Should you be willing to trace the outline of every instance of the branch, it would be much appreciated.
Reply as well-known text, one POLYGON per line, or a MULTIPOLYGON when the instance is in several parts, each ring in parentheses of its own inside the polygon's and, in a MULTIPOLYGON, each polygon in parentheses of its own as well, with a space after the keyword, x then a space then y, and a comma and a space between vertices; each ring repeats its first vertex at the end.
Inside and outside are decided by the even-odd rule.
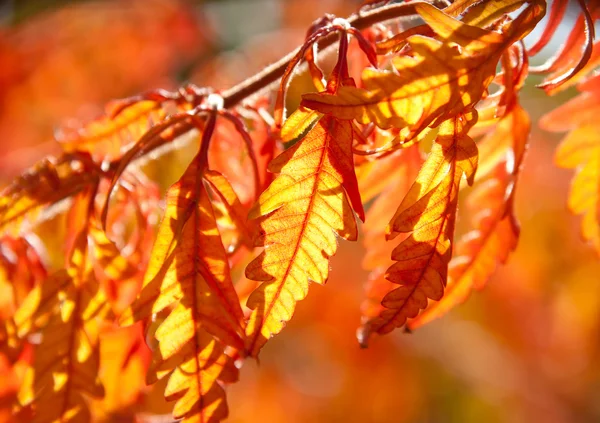
MULTIPOLYGON (((283 75, 288 65, 301 48, 300 46, 276 62, 231 88, 226 90, 221 93, 224 102, 223 109, 230 109, 246 99, 260 92, 279 80, 283 75)), ((375 8, 367 11, 353 14, 347 20, 350 25, 359 30, 365 29, 375 24, 384 22, 403 17, 411 16, 416 14, 414 4, 424 3, 418 0, 408 3, 394 4, 375 8)), ((323 50, 334 45, 338 38, 337 34, 333 33, 320 39, 320 45, 323 50)), ((121 166, 121 158, 110 163, 106 175, 113 175, 116 170, 121 166)), ((140 157, 154 150, 154 147, 144 152, 140 157)))
MULTIPOLYGON (((236 105, 245 99, 254 95, 274 83, 282 77, 289 63, 302 47, 299 47, 276 62, 272 64, 253 76, 246 79, 240 83, 222 93, 225 108, 230 108, 236 105)), ((415 13, 414 5, 422 2, 418 1, 417 2, 394 4, 351 15, 347 20, 351 26, 357 29, 362 30, 376 24, 403 17, 414 15, 415 13)), ((331 46, 336 42, 338 35, 333 33, 320 40, 321 49, 325 49, 331 46)))

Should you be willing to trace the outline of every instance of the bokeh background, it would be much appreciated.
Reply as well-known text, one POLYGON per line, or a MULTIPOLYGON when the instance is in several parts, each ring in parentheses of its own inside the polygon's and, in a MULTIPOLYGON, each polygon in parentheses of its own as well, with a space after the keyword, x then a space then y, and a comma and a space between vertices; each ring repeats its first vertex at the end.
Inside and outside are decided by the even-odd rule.
MULTIPOLYGON (((272 340, 261 355, 260 363, 246 362, 239 383, 229 386, 230 422, 390 422, 600 422, 600 264, 595 253, 579 238, 579 219, 567 213, 566 202, 571 172, 554 167, 552 155, 561 135, 544 133, 536 125, 538 118, 575 94, 574 88, 551 98, 535 87, 535 77, 520 96, 535 123, 517 197, 517 214, 522 226, 519 247, 482 292, 474 293, 468 301, 443 318, 409 335, 400 331, 375 339, 367 350, 359 349, 355 336, 366 273, 361 267, 362 244, 343 243, 331 264, 331 277, 326 287, 314 286, 283 333, 272 340)), ((249 76, 299 44, 311 22, 325 13, 348 16, 360 2, 348 0, 230 0, 224 1, 132 0, 79 1, 53 0, 14 0, 0 2, 0 182, 2 186, 40 158, 59 151, 53 137, 101 114, 105 102, 157 87, 172 89, 187 81, 223 89, 249 76)), ((103 360, 115 359, 113 372, 121 377, 107 392, 116 407, 140 381, 139 368, 119 368, 118 339, 103 352, 103 360)), ((158 387, 128 400, 150 421, 170 421, 158 387), (158 420, 149 417, 150 412, 162 415, 158 420)), ((183 165, 176 153, 161 162, 167 176, 160 184, 165 189, 183 165)), ((130 422, 132 418, 116 413, 105 421, 130 422)))

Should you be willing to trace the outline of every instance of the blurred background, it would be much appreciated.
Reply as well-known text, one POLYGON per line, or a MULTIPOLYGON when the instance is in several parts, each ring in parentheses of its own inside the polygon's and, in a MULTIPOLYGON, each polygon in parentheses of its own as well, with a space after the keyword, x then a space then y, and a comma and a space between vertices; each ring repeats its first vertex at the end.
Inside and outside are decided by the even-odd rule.
MULTIPOLYGON (((443 318, 409 335, 401 331, 375 338, 367 350, 360 349, 354 334, 360 320, 362 290, 367 274, 360 266, 364 250, 360 243, 342 243, 331 265, 331 278, 325 288, 314 285, 283 333, 272 340, 261 355, 260 365, 248 361, 242 370, 240 382, 229 387, 230 422, 424 422, 599 422, 600 414, 600 264, 594 250, 585 246, 579 236, 579 219, 570 215, 565 207, 571 172, 553 166, 553 153, 561 135, 544 133, 535 124, 539 117, 575 94, 574 88, 550 99, 535 87, 535 77, 520 96, 535 125, 517 197, 517 214, 522 226, 519 248, 484 289, 443 318)), ((172 89, 187 81, 223 89, 249 76, 300 44, 311 22, 326 12, 347 17, 361 2, 346 0, 233 0, 223 1, 133 0, 76 1, 60 0, 5 0, 0 3, 0 181, 2 185, 47 154, 58 152, 54 134, 100 115, 107 100, 131 95, 156 87, 172 89)), ((134 399, 142 415, 168 413, 170 407, 162 402, 159 388, 134 399)), ((125 369, 108 394, 115 401, 134 383, 136 370, 125 369)), ((132 421, 115 414, 106 421, 132 421)), ((173 181, 161 181, 164 188, 173 181)))

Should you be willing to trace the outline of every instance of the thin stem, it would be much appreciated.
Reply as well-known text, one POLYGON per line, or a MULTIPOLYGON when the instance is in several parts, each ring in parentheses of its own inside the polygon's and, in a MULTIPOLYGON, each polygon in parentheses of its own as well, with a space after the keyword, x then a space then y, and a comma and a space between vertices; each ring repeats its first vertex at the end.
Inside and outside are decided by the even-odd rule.
MULTIPOLYGON (((276 62, 270 65, 258 73, 222 93, 224 101, 224 108, 230 108, 236 105, 245 99, 263 90, 282 77, 289 63, 299 51, 301 47, 300 46, 276 62)), ((408 3, 394 4, 351 15, 347 20, 350 25, 359 30, 365 29, 375 24, 403 17, 414 15, 416 12, 414 6, 421 1, 408 3)), ((320 45, 321 49, 325 49, 334 44, 337 40, 337 35, 332 33, 321 40, 320 45)))
MULTIPOLYGON (((300 46, 276 62, 231 88, 222 92, 223 104, 223 109, 230 109, 246 99, 260 92, 279 80, 284 74, 289 64, 302 48, 300 46)), ((352 27, 359 30, 368 28, 372 25, 403 17, 411 16, 416 14, 414 6, 425 1, 414 1, 409 3, 394 4, 380 7, 367 11, 353 14, 347 20, 352 27)), ((118 178, 123 157, 110 163, 108 173, 113 174, 113 187, 118 178)), ((338 33, 331 33, 321 39, 320 44, 322 50, 332 46, 338 39, 338 33)), ((144 150, 140 156, 152 151, 155 147, 144 150)), ((106 220, 106 203, 103 212, 103 220, 106 220)))

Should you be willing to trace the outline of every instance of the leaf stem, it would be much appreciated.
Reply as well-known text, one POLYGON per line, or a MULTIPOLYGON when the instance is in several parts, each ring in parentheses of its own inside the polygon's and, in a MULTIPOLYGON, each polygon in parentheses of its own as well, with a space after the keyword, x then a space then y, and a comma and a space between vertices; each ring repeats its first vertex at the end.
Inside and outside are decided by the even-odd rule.
MULTIPOLYGON (((299 47, 276 62, 268 66, 257 74, 246 79, 233 87, 222 92, 224 103, 224 108, 228 109, 235 106, 247 98, 252 96, 260 92, 279 80, 283 76, 288 65, 301 48, 299 47)), ((414 2, 395 4, 384 6, 363 12, 356 13, 350 16, 347 20, 352 27, 360 30, 365 29, 375 24, 403 17, 414 15, 416 12, 414 6, 421 1, 414 2)), ((333 33, 321 39, 320 46, 322 50, 336 43, 337 35, 333 33)))

